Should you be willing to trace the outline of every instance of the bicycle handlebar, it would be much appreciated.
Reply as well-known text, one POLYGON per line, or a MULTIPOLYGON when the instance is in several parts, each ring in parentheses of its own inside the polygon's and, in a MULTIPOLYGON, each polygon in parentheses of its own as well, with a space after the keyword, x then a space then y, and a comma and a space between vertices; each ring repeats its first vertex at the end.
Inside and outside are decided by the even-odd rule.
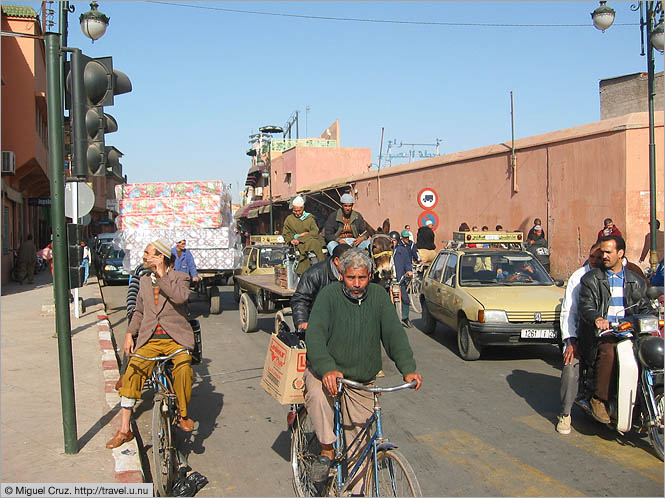
POLYGON ((417 381, 414 381, 397 386, 384 388, 385 387, 367 386, 361 383, 343 378, 337 377, 338 389, 340 384, 345 384, 351 387, 366 391, 375 393, 388 392, 392 392, 408 388, 412 388, 417 385, 417 381))
POLYGON ((174 356, 183 352, 186 352, 191 355, 189 349, 184 347, 177 350, 171 354, 167 356, 160 356, 152 358, 143 356, 137 353, 131 353, 130 356, 137 357, 149 361, 159 361, 172 359, 174 356))

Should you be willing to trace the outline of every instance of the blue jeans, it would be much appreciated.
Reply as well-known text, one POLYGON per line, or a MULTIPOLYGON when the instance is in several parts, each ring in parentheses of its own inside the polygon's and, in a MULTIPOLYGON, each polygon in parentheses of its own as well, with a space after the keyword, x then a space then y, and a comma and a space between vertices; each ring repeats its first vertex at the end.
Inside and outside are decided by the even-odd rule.
POLYGON ((89 273, 89 263, 88 259, 83 259, 81 265, 84 269, 84 278, 83 283, 86 283, 88 279, 89 273))
MULTIPOLYGON (((327 246, 328 254, 331 258, 333 250, 340 244, 336 239, 332 241, 328 242, 327 246)), ((361 249, 367 249, 369 245, 370 241, 366 240, 362 242, 356 246, 361 249)), ((348 245, 352 245, 356 238, 345 238, 344 240, 348 245)))

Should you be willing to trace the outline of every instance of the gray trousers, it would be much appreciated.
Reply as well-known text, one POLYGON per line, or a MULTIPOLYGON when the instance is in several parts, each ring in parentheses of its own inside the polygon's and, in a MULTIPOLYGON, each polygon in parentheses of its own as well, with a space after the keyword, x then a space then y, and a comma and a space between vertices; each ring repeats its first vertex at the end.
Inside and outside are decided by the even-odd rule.
POLYGON ((561 377, 560 391, 561 411, 560 415, 570 415, 572 407, 578 393, 579 371, 579 367, 580 363, 578 358, 574 358, 572 363, 563 366, 561 377))

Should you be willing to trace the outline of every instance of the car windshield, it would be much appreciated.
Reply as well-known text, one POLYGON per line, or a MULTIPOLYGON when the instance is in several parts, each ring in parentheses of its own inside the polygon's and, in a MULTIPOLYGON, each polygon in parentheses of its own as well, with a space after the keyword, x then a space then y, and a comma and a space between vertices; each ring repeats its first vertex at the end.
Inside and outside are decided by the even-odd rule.
POLYGON ((287 247, 265 247, 260 249, 259 258, 259 263, 260 267, 273 267, 277 265, 282 264, 286 256, 287 251, 287 247))
POLYGON ((123 259, 125 254, 123 250, 116 248, 112 247, 109 251, 107 255, 107 259, 123 259))
POLYGON ((460 276, 460 286, 488 286, 521 285, 525 286, 554 285, 553 281, 544 269, 533 256, 527 253, 493 253, 489 254, 473 254, 463 255, 461 259, 460 276))

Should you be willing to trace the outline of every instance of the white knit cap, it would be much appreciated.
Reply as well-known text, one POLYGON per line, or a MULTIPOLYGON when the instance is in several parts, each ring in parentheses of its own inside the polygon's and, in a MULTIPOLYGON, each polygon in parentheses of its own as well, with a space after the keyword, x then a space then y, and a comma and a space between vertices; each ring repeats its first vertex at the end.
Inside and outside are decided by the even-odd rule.
POLYGON ((300 196, 296 196, 293 200, 292 203, 293 207, 303 207, 305 203, 304 199, 300 196))
POLYGON ((151 245, 160 253, 168 257, 171 257, 172 253, 170 248, 163 240, 159 239, 156 239, 151 242, 151 245))
POLYGON ((429 219, 425 221, 424 226, 429 226, 433 224, 433 222, 429 219))
POLYGON ((346 193, 341 196, 340 201, 341 204, 354 204, 354 200, 352 196, 348 193, 346 193))

